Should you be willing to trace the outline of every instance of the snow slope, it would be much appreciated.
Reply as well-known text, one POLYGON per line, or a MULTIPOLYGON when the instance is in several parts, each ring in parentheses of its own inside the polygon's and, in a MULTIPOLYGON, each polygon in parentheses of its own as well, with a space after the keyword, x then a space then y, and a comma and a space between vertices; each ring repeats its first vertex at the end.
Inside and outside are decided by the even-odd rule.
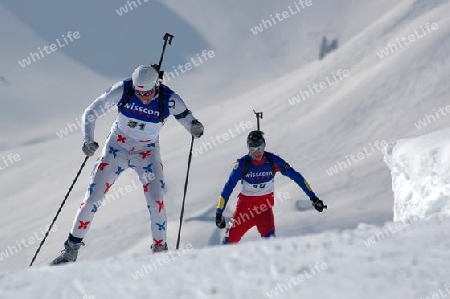
MULTIPOLYGON (((298 237, 272 239, 238 245, 220 246, 198 249, 190 243, 183 243, 178 251, 153 255, 134 255, 130 257, 109 257, 99 260, 89 259, 65 266, 51 267, 47 266, 17 271, 3 271, 0 275, 0 298, 58 298, 62 299, 77 298, 89 299, 104 298, 147 298, 160 297, 169 299, 192 298, 286 298, 312 297, 325 299, 356 298, 444 298, 450 295, 450 288, 448 284, 450 255, 448 249, 450 245, 450 234, 447 228, 450 220, 441 213, 433 212, 429 209, 428 217, 407 222, 387 222, 383 227, 361 224, 356 229, 341 231, 331 231, 298 237)), ((386 148, 386 157, 389 166, 396 165, 393 175, 396 198, 401 200, 409 195, 413 189, 427 189, 428 165, 424 165, 414 178, 416 186, 408 188, 398 188, 396 177, 407 177, 411 172, 399 165, 414 165, 416 158, 433 146, 436 153, 446 150, 447 130, 411 140, 403 140, 386 148), (408 155, 398 153, 408 147, 408 155)), ((446 182, 441 181, 434 184, 434 188, 441 189, 445 187, 446 182)), ((433 204, 434 198, 423 197, 423 204, 433 204)), ((414 215, 414 209, 406 208, 405 214, 414 215)))
POLYGON ((182 250, 165 254, 111 258, 81 261, 69 266, 53 267, 42 267, 23 271, 3 272, 0 277, 0 298, 43 299, 51 298, 66 299, 78 298, 91 299, 108 298, 112 299, 127 298, 139 299, 150 298, 182 299, 195 298, 216 298, 220 299, 263 298, 375 299, 422 298, 440 293, 445 296, 449 295, 450 242, 449 219, 436 219, 412 224, 406 227, 390 228, 393 233, 367 247, 367 239, 383 233, 379 227, 362 226, 358 229, 341 232, 329 232, 312 235, 246 243, 238 246, 212 247, 198 250, 187 244, 182 250))
MULTIPOLYGON (((321 214, 312 211, 300 212, 295 209, 297 199, 307 200, 298 188, 285 178, 277 178, 277 192, 290 194, 275 209, 278 237, 292 237, 308 234, 307 239, 315 240, 313 233, 357 228, 362 223, 382 225, 393 218, 393 202, 389 172, 383 163, 380 151, 370 148, 378 140, 387 142, 420 135, 447 126, 450 120, 444 117, 418 129, 415 124, 433 110, 446 105, 450 67, 448 58, 450 6, 447 1, 421 1, 405 0, 394 3, 386 2, 330 1, 315 2, 310 8, 257 35, 250 30, 271 14, 285 10, 292 1, 264 2, 249 1, 238 6, 235 1, 214 5, 202 1, 195 5, 170 1, 157 12, 167 17, 179 17, 180 21, 173 32, 197 32, 191 42, 181 33, 180 43, 169 46, 167 68, 177 63, 180 55, 185 63, 206 49, 213 49, 217 57, 171 82, 206 127, 205 137, 195 142, 195 148, 231 130, 236 136, 195 157, 192 164, 182 242, 201 248, 220 243, 221 233, 215 227, 212 219, 217 198, 235 159, 245 153, 246 131, 237 134, 234 127, 250 120, 255 125, 252 109, 265 111, 262 127, 265 132, 269 150, 278 153, 307 178, 316 192, 329 206, 329 210, 321 214), (428 22, 436 22, 440 28, 383 59, 376 54, 388 44, 412 33, 428 22), (334 35, 340 39, 340 49, 320 62, 316 60, 322 34, 334 35), (314 84, 328 81, 336 82, 298 104, 292 105, 288 101, 314 84), (329 169, 366 149, 369 154, 336 174, 329 175, 329 169), (334 81, 333 75, 341 69, 351 73, 344 80, 334 81), (182 52, 184 43, 189 50, 182 52)), ((0 111, 0 163, 11 154, 19 154, 21 159, 0 172, 2 207, 0 222, 0 252, 8 251, 22 239, 39 239, 42 228, 49 224, 83 159, 81 152, 81 135, 79 129, 60 140, 55 133, 76 120, 91 101, 118 78, 128 76, 135 65, 153 59, 141 50, 126 63, 120 62, 114 70, 105 67, 126 51, 129 43, 123 43, 86 58, 86 48, 96 49, 95 37, 110 33, 105 25, 84 45, 85 31, 80 30, 82 38, 22 70, 17 61, 69 30, 94 27, 103 17, 97 4, 113 14, 122 3, 90 3, 82 22, 73 14, 64 23, 62 6, 27 6, 31 11, 25 13, 19 3, 9 2, 0 7, 2 50, 0 76, 5 76, 7 83, 0 82, 0 95, 9 105, 0 111), (58 16, 59 32, 50 20, 53 15, 58 16), (53 31, 48 35, 43 34, 51 27, 53 31), (32 14, 33 9, 43 14, 32 14)), ((80 261, 115 256, 121 258, 148 253, 150 242, 148 218, 141 192, 137 190, 110 201, 97 216, 80 255, 80 261)), ((175 121, 171 120, 165 127, 161 139, 168 191, 166 204, 169 214, 169 246, 174 247, 190 138, 175 121)), ((93 163, 90 159, 57 221, 57 230, 49 237, 36 262, 37 266, 46 264, 57 255, 71 225, 76 208, 83 197, 93 163)), ((23 269, 28 265, 37 247, 36 241, 0 261, 0 269, 23 269)), ((133 29, 132 16, 151 8, 142 5, 140 9, 106 23, 126 31, 125 37, 133 29)), ((115 113, 111 113, 100 120, 96 129, 97 142, 103 142, 115 113)), ((128 171, 116 184, 116 189, 133 183, 134 174, 128 171)), ((159 53, 160 37, 167 29, 163 25, 151 39, 158 41, 153 53, 159 53)), ((253 230, 242 242, 259 239, 253 230)), ((233 199, 225 216, 230 216, 234 203, 233 199)))

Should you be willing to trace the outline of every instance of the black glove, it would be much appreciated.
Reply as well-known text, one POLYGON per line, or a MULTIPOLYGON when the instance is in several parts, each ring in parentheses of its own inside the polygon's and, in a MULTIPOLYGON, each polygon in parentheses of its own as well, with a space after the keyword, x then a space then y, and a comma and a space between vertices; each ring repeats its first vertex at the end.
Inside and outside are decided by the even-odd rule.
POLYGON ((93 141, 87 141, 83 144, 82 149, 82 150, 86 156, 93 156, 96 150, 98 149, 99 145, 97 142, 93 141))
POLYGON ((318 212, 322 212, 325 207, 327 207, 322 203, 324 202, 317 197, 315 196, 309 199, 312 201, 312 204, 314 207, 318 212))
POLYGON ((193 136, 196 138, 198 138, 202 136, 204 132, 204 128, 202 124, 202 123, 195 119, 195 120, 192 121, 190 131, 192 136, 193 136))
POLYGON ((225 219, 223 215, 219 213, 216 213, 216 226, 220 229, 224 229, 226 226, 225 219))

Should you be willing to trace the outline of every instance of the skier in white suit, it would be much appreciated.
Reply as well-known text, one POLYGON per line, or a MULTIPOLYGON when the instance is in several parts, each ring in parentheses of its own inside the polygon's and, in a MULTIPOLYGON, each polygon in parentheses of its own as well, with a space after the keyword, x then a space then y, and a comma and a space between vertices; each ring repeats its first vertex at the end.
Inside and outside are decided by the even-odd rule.
POLYGON ((163 175, 163 166, 160 155, 159 138, 159 133, 164 123, 164 119, 172 114, 196 139, 203 135, 203 126, 192 114, 178 94, 159 82, 158 73, 155 66, 145 66, 141 65, 132 72, 132 78, 117 83, 93 102, 85 111, 82 118, 84 143, 81 150, 88 156, 92 156, 98 148, 98 143, 94 141, 94 134, 95 120, 114 106, 118 107, 118 113, 104 147, 91 175, 90 182, 84 200, 78 208, 68 239, 64 243, 65 248, 52 264, 58 264, 76 261, 79 248, 84 245, 82 241, 92 224, 93 219, 104 197, 121 173, 127 168, 131 168, 135 170, 141 181, 150 216, 151 228, 153 243, 151 247, 153 252, 164 251, 168 250, 166 239, 167 222, 163 194, 165 183, 163 175), (159 101, 159 92, 164 94, 162 106, 159 101))

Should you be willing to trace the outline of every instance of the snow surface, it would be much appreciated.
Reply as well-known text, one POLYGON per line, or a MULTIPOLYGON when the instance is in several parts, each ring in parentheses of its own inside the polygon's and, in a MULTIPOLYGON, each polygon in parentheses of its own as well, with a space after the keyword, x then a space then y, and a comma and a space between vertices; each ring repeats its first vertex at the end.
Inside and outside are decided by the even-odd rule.
POLYGON ((391 233, 370 246, 366 246, 367 238, 375 238, 376 234, 384 233, 379 227, 362 226, 357 229, 337 233, 333 231, 312 235, 246 243, 238 246, 219 246, 202 249, 192 249, 188 246, 176 253, 127 257, 109 257, 98 261, 90 260, 81 261, 69 266, 55 267, 46 266, 24 271, 3 272, 0 277, 0 298, 58 298, 62 299, 77 298, 109 298, 113 299, 128 298, 165 298, 169 299, 196 298, 319 298, 323 299, 342 298, 350 299, 373 298, 393 299, 404 298, 414 299, 440 292, 448 296, 445 287, 449 282, 450 255, 448 250, 450 246, 449 218, 418 222, 400 228, 391 228, 391 233))
POLYGON ((450 202, 448 199, 450 195, 450 191, 449 187, 450 181, 450 158, 448 154, 450 150, 449 128, 412 139, 398 141, 390 144, 385 149, 385 161, 391 170, 392 180, 392 188, 395 196, 394 213, 394 221, 411 221, 412 218, 423 218, 437 215, 446 216, 450 215, 450 202))
MULTIPOLYGON (((206 292, 188 298, 242 297, 252 291, 264 298, 265 292, 317 262, 326 262, 330 269, 278 297, 353 298, 400 298, 416 298, 437 292, 448 276, 448 248, 444 218, 410 225, 394 234, 392 179, 376 144, 420 136, 450 126, 448 115, 434 120, 426 116, 447 105, 449 93, 450 3, 446 0, 359 1, 355 0, 313 0, 312 6, 257 35, 250 30, 272 14, 286 10, 294 1, 229 1, 218 3, 202 0, 194 2, 150 1, 120 17, 116 12, 127 1, 65 2, 49 0, 44 3, 9 1, 0 3, 0 97, 4 104, 0 112, 0 191, 2 206, 0 213, 0 298, 77 298, 93 296, 97 298, 148 298, 150 288, 158 297, 171 298, 168 292, 206 292), (76 121, 91 101, 117 80, 128 76, 138 64, 158 61, 164 32, 175 34, 174 44, 168 47, 164 64, 168 70, 206 50, 214 50, 213 59, 169 82, 206 126, 205 136, 195 142, 194 149, 230 131, 236 136, 193 158, 181 242, 193 245, 192 253, 160 268, 163 273, 134 281, 131 275, 152 258, 148 253, 151 240, 147 213, 141 190, 113 197, 96 217, 75 265, 61 268, 49 268, 44 266, 58 254, 67 235, 77 207, 83 198, 94 159, 89 160, 35 263, 36 269, 26 269, 48 224, 54 216, 84 157, 81 152, 81 132, 78 128, 61 139, 56 135, 76 121), (276 178, 277 197, 282 198, 275 208, 278 240, 262 241, 254 229, 244 238, 241 245, 230 248, 210 247, 220 243, 223 232, 215 228, 213 217, 218 197, 235 159, 245 154, 245 138, 248 131, 237 133, 236 128, 241 122, 255 123, 253 109, 264 112, 262 123, 269 150, 279 154, 306 177, 319 197, 330 207, 320 214, 311 209, 301 212, 295 207, 303 207, 308 198, 291 181, 283 177, 276 178), (17 62, 71 30, 80 32, 81 38, 22 69, 17 62), (383 59, 376 55, 380 50, 424 26, 427 22, 438 23, 438 29, 383 59), (310 86, 331 79, 340 70, 347 70, 350 75, 299 103, 292 106, 288 101, 310 86), (322 35, 339 39, 340 49, 317 62, 322 35), (301 250, 309 242, 318 248, 301 250), (20 155, 19 161, 6 162, 15 155, 20 155), (23 238, 29 246, 18 248, 23 238), (351 164, 338 169, 348 158, 351 164), (42 279, 54 274, 53 281, 42 279), (281 254, 272 254, 277 246, 281 254)), ((166 199, 169 247, 174 248, 177 232, 190 137, 172 118, 162 130, 161 141, 168 191, 166 199)), ((103 144, 114 116, 113 112, 98 120, 95 134, 97 141, 103 144)), ((110 195, 137 180, 132 172, 125 172, 112 189, 110 195)), ((224 216, 230 217, 235 202, 233 198, 224 216)))

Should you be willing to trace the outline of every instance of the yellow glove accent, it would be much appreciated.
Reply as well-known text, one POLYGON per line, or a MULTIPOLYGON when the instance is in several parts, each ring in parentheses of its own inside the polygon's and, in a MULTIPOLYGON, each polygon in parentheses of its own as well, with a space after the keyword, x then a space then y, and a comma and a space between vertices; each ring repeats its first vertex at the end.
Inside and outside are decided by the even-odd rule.
POLYGON ((218 206, 217 204, 217 208, 222 209, 224 209, 225 203, 225 201, 223 197, 221 196, 220 195, 218 206))
POLYGON ((305 180, 304 181, 304 182, 308 190, 312 191, 310 184, 305 180))

